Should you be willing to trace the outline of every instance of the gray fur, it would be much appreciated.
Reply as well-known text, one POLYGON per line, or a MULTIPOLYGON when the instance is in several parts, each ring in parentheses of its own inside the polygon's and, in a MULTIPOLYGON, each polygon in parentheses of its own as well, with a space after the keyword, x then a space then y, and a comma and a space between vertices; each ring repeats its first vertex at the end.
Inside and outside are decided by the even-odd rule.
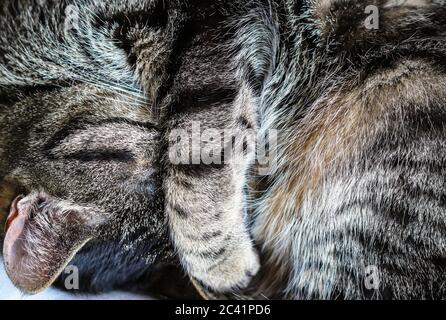
MULTIPOLYGON (((183 129, 188 131, 193 121, 200 122, 203 129, 229 130, 236 136, 256 126, 256 118, 250 97, 251 91, 236 74, 232 56, 220 51, 220 46, 228 45, 232 39, 217 25, 224 24, 228 9, 218 1, 214 5, 185 3, 181 1, 120 1, 112 4, 108 1, 78 1, 56 2, 11 1, 3 3, 1 45, 2 50, 1 79, 2 95, 6 100, 2 108, 2 179, 16 181, 26 192, 41 191, 55 197, 91 208, 106 216, 106 222, 98 228, 98 239, 132 239, 134 245, 157 235, 161 242, 167 226, 180 260, 188 274, 210 289, 220 292, 246 287, 258 270, 258 259, 245 224, 244 177, 253 158, 232 154, 220 165, 175 165, 166 157, 178 142, 169 140, 173 130, 183 129), (68 4, 76 12, 77 26, 73 29, 66 30, 68 4), (134 239, 133 233, 146 227, 148 232, 134 239), (29 35, 30 43, 23 42, 24 37, 29 35), (21 149, 14 145, 26 141, 21 149)), ((223 155, 230 146, 221 145, 217 153, 223 155)), ((44 219, 39 213, 35 219, 44 219)))
MULTIPOLYGON (((143 165, 152 153, 160 157, 160 187, 166 194, 162 216, 170 227, 171 236, 185 269, 213 290, 224 291, 249 279, 240 279, 241 271, 256 271, 256 259, 243 218, 246 207, 253 237, 260 248, 262 268, 245 296, 292 299, 441 298, 446 297, 444 181, 445 171, 444 124, 446 89, 444 62, 446 47, 444 30, 446 13, 443 1, 416 0, 389 7, 387 1, 310 0, 196 1, 155 1, 77 1, 76 5, 86 18, 82 20, 80 34, 60 35, 65 2, 48 1, 42 10, 31 1, 17 1, 24 8, 15 22, 6 10, 11 1, 4 1, 0 31, 0 79, 2 103, 2 130, 16 126, 15 121, 26 109, 41 114, 42 101, 64 111, 57 119, 63 119, 69 111, 60 101, 76 101, 88 115, 104 108, 104 91, 108 98, 105 116, 110 112, 132 114, 128 108, 146 106, 132 118, 154 123, 162 133, 159 146, 152 151, 150 132, 120 127, 108 130, 111 137, 118 133, 143 165), (249 180, 249 202, 242 189, 252 158, 240 166, 228 165, 195 170, 174 166, 166 161, 169 145, 169 132, 176 128, 188 128, 191 121, 197 119, 209 126, 221 130, 228 127, 237 132, 245 130, 237 120, 242 114, 262 138, 269 129, 278 129, 280 134, 276 163, 267 176, 257 177, 253 170, 249 180), (380 7, 380 30, 364 29, 365 8, 369 3, 380 7), (375 265, 381 273, 379 290, 367 290, 365 268, 375 265), (17 93, 36 86, 65 87, 33 98, 17 93), (224 255, 226 263, 217 268, 218 279, 209 271, 221 246, 231 248, 224 255), (129 131, 141 137, 140 144, 125 140, 129 131), (229 208, 220 222, 211 220, 221 208, 229 208), (167 12, 167 18, 150 24, 153 11, 161 18, 167 12), (98 24, 94 15, 116 18, 98 24), (182 221, 173 207, 189 213, 182 221), (213 103, 201 103, 201 109, 191 102, 206 101, 212 97, 213 103), (40 9, 51 19, 42 23, 40 9), (216 239, 214 243, 203 243, 210 235, 216 239), (203 247, 212 251, 203 259, 203 247)), ((67 190, 61 197, 77 201, 76 195, 92 189, 91 182, 83 185, 74 177, 69 184, 65 183, 78 164, 64 162, 39 181, 36 177, 54 167, 36 157, 37 161, 28 158, 22 162, 27 171, 35 173, 31 181, 51 194, 67 190)), ((97 187, 105 193, 93 202, 127 204, 130 211, 136 207, 147 211, 144 203, 128 197, 128 188, 142 173, 137 170, 124 177, 120 194, 112 183, 97 187)), ((22 139, 12 130, 0 150, 10 157, 0 172, 4 176, 14 168, 13 163, 25 153, 14 151, 22 139)), ((102 163, 88 168, 86 176, 105 172, 104 181, 115 181, 122 171, 122 166, 102 163)), ((29 135, 31 149, 43 143, 40 139, 50 133, 29 135)), ((124 234, 136 224, 127 217, 119 223, 124 234)), ((159 225, 159 215, 150 222, 135 215, 138 224, 159 225)), ((27 129, 30 121, 21 120, 27 129)))
MULTIPOLYGON (((243 34, 264 39, 256 43, 276 44, 264 48, 275 55, 268 57, 264 54, 253 57, 253 64, 269 66, 263 85, 259 108, 263 128, 278 128, 282 134, 277 147, 278 161, 268 178, 260 177, 253 183, 255 189, 253 204, 255 214, 253 231, 255 239, 262 244, 263 272, 252 289, 259 296, 299 299, 358 299, 369 298, 406 299, 411 298, 442 299, 446 296, 444 180, 445 166, 445 71, 443 62, 446 53, 445 26, 445 4, 440 1, 407 2, 395 7, 385 7, 386 1, 276 1, 260 9, 245 21, 243 34), (380 8, 380 30, 365 30, 365 5, 374 4, 380 8), (368 290, 366 268, 374 265, 379 271, 380 283, 377 290, 368 290), (259 29, 261 21, 267 26, 259 29)), ((244 50, 263 52, 258 47, 244 50)))

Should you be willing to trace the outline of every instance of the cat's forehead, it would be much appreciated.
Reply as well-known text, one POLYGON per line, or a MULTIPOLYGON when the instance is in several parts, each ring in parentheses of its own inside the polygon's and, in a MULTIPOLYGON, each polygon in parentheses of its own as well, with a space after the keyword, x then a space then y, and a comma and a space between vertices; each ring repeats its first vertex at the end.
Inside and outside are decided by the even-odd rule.
POLYGON ((156 126, 156 120, 153 114, 151 106, 147 101, 141 98, 137 99, 117 92, 89 85, 80 85, 68 88, 62 88, 51 92, 36 96, 24 102, 32 110, 39 110, 46 109, 44 116, 52 121, 66 122, 67 120, 75 118, 90 119, 119 119, 130 122, 141 122, 150 123, 156 126))

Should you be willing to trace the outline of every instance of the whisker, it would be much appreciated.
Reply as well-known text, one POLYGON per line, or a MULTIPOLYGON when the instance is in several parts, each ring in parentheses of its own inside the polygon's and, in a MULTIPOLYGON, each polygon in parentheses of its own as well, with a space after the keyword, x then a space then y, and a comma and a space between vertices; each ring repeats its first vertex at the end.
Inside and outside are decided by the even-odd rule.
POLYGON ((85 83, 90 84, 95 86, 118 94, 124 97, 126 97, 132 99, 136 104, 143 105, 144 105, 150 102, 147 98, 143 98, 134 94, 130 93, 127 91, 112 85, 105 83, 98 82, 85 79, 79 79, 79 81, 85 83))
POLYGON ((100 98, 103 100, 110 102, 113 102, 125 104, 140 107, 145 105, 137 102, 133 102, 128 100, 124 100, 118 99, 111 97, 104 97, 96 94, 92 94, 92 96, 100 98))

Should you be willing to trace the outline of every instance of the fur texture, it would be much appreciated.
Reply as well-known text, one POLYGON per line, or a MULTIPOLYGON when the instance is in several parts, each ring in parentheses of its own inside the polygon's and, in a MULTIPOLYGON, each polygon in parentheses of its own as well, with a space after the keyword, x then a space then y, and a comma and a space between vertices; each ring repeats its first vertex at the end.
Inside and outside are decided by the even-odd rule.
POLYGON ((445 252, 444 170, 445 166, 444 129, 445 68, 443 64, 446 46, 444 27, 445 8, 443 2, 427 1, 409 2, 394 6, 385 1, 373 2, 380 10, 380 29, 371 31, 365 28, 365 7, 371 3, 359 1, 334 1, 282 2, 272 3, 256 14, 257 22, 246 21, 244 33, 265 39, 258 42, 271 44, 272 55, 260 54, 253 63, 270 67, 263 83, 259 109, 263 127, 280 129, 281 136, 277 148, 278 160, 269 177, 255 180, 253 185, 259 197, 253 199, 254 217, 253 234, 263 249, 263 274, 254 285, 254 292, 261 296, 300 299, 445 298, 445 252), (377 267, 379 287, 367 287, 369 266, 377 267), (257 25, 264 25, 263 32, 257 25))
MULTIPOLYGON (((241 131, 240 116, 263 137, 271 129, 279 130, 279 144, 274 147, 275 163, 267 176, 250 175, 249 187, 243 183, 250 160, 237 169, 231 165, 194 172, 173 166, 161 159, 163 171, 160 181, 163 190, 179 190, 166 196, 166 207, 178 207, 179 195, 183 195, 199 217, 215 211, 203 204, 227 208, 224 223, 235 228, 237 236, 231 237, 229 252, 252 252, 243 221, 243 207, 247 208, 252 235, 260 250, 262 270, 244 295, 251 297, 310 299, 444 298, 446 294, 445 191, 445 65, 445 3, 439 0, 393 1, 310 0, 196 1, 129 1, 78 1, 73 3, 81 12, 80 32, 61 35, 67 2, 47 1, 43 7, 32 1, 4 1, 1 23, 0 52, 2 111, 22 103, 39 85, 51 101, 67 101, 66 96, 55 96, 55 86, 63 86, 76 102, 105 90, 115 103, 118 97, 128 105, 150 105, 145 114, 134 116, 163 124, 163 144, 154 153, 167 155, 169 129, 185 126, 191 111, 219 130, 226 126, 241 131), (365 7, 374 4, 379 10, 379 29, 367 29, 365 7), (377 288, 372 290, 367 286, 370 265, 379 271, 377 288), (192 200, 192 191, 207 183, 211 186, 192 200), (249 193, 249 201, 244 200, 243 188, 249 193), (182 186, 174 181, 184 177, 182 186), (191 100, 205 102, 194 105, 191 100), (241 246, 235 246, 242 236, 241 246)), ((176 231, 173 239, 186 271, 206 282, 213 277, 208 268, 217 251, 198 268, 184 252, 198 244, 178 232, 184 224, 171 212, 167 212, 170 229, 176 231)), ((6 140, 17 139, 9 147, 1 146, 4 155, 17 159, 19 141, 28 141, 13 131, 6 140)), ((134 221, 120 220, 124 234, 133 229, 134 221)), ((219 269, 230 284, 239 283, 239 277, 233 277, 219 269)), ((215 225, 198 228, 201 235, 205 230, 215 236, 215 225)), ((102 109, 96 100, 89 105, 89 112, 102 109)), ((91 189, 91 184, 73 185, 73 190, 91 189)), ((132 149, 138 156, 146 153, 147 144, 143 147, 132 149)), ((134 112, 118 103, 117 109, 130 115, 134 112)), ((115 192, 107 192, 104 202, 112 201, 115 192)), ((76 170, 65 163, 60 170, 76 170)), ((124 146, 133 146, 133 142, 122 139, 124 146)), ((126 198, 127 205, 141 202, 126 198)), ((55 184, 51 190, 58 193, 61 187, 55 184)), ((12 168, 0 168, 2 176, 12 168)), ((45 172, 47 166, 32 169, 45 172)), ((123 135, 134 129, 122 128, 123 135)))
MULTIPOLYGON (((88 207, 98 215, 105 215, 106 222, 97 228, 97 238, 103 240, 131 238, 137 228, 141 238, 132 238, 129 245, 133 247, 139 242, 144 247, 152 236, 167 246, 171 244, 164 238, 167 228, 180 261, 188 274, 216 292, 245 288, 260 267, 245 222, 245 176, 253 157, 230 152, 233 146, 201 137, 204 130, 212 129, 222 136, 227 129, 234 138, 256 127, 256 117, 252 102, 252 90, 236 72, 232 56, 220 51, 220 47, 228 46, 232 40, 223 24, 231 9, 220 0, 213 4, 177 1, 131 1, 114 3, 95 1, 38 2, 30 1, 11 1, 3 4, 2 65, 2 95, 5 100, 2 110, 2 178, 16 181, 28 192, 42 191, 52 196, 88 207), (226 160, 222 163, 175 163, 168 158, 171 149, 180 150, 195 138, 226 160), (33 37, 30 44, 10 37, 14 33, 33 37), (185 134, 180 141, 171 139, 173 130, 183 130, 185 134), (197 137, 191 136, 194 121, 201 125, 197 137), (28 142, 21 149, 14 146, 22 141, 28 142)), ((34 268, 38 268, 39 258, 34 258, 34 268)), ((45 219, 42 211, 35 219, 45 219)), ((247 145, 245 154, 254 148, 247 145)))

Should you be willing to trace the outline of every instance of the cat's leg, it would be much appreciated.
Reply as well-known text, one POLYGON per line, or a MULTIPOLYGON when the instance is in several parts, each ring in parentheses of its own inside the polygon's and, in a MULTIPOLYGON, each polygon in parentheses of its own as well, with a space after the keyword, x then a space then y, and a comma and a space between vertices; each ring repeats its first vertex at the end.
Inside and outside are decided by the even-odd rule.
MULTIPOLYGON (((170 164, 165 182, 166 198, 166 207, 172 238, 183 265, 189 274, 208 288, 217 292, 223 292, 246 287, 259 268, 259 260, 246 226, 245 219, 246 202, 244 196, 245 174, 250 160, 246 153, 242 158, 239 153, 235 152, 229 157, 225 157, 220 164, 212 163, 170 164)), ((202 141, 207 148, 214 142, 214 150, 223 149, 228 149, 228 140, 221 143, 215 139, 211 141, 202 141)), ((181 142, 171 138, 170 144, 173 149, 185 151, 187 147, 181 142)), ((245 145, 244 152, 248 142, 239 142, 245 145)))

